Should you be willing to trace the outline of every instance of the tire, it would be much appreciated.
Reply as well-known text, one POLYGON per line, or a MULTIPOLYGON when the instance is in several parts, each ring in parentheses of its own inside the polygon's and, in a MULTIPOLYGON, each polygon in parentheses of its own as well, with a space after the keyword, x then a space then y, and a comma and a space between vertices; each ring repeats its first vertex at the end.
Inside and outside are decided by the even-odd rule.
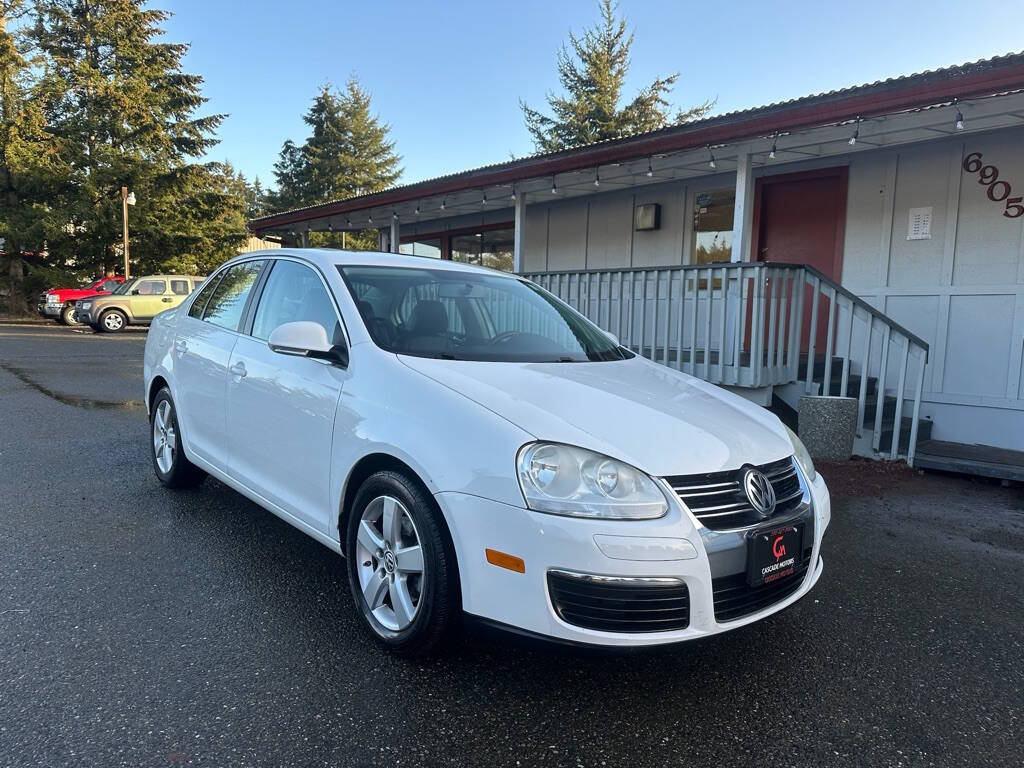
POLYGON ((60 322, 67 326, 75 326, 80 324, 75 318, 75 308, 73 304, 68 304, 62 308, 60 316, 60 322))
POLYGON ((395 471, 381 471, 371 476, 362 484, 355 498, 346 531, 346 570, 353 599, 364 626, 378 643, 395 654, 408 657, 421 656, 439 650, 452 636, 461 613, 459 582, 456 563, 440 513, 431 497, 412 479, 395 471), (418 543, 420 557, 419 572, 413 550, 418 543), (396 521, 399 527, 386 528, 385 521, 396 521), (414 610, 409 621, 409 606, 414 610))
POLYGON ((122 311, 115 309, 111 309, 106 311, 99 317, 98 324, 99 329, 103 332, 114 333, 121 332, 127 325, 127 317, 122 311))
POLYGON ((155 472, 160 482, 166 487, 176 489, 194 488, 203 482, 207 474, 190 462, 185 455, 182 446, 181 434, 174 405, 169 390, 165 387, 159 391, 154 399, 150 414, 151 456, 155 472))

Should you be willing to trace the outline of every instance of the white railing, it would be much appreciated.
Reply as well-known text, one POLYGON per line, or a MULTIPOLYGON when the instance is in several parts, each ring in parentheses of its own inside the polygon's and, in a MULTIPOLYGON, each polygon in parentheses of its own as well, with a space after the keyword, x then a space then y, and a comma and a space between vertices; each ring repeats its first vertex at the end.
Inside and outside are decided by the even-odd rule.
POLYGON ((806 393, 848 395, 851 381, 855 384, 858 403, 857 434, 865 434, 870 424, 872 451, 914 460, 928 344, 815 269, 803 265, 747 262, 676 267, 530 273, 524 274, 617 337, 623 345, 648 358, 720 385, 755 389, 803 382, 806 393), (887 391, 895 394, 890 445, 884 445, 887 391), (910 405, 910 432, 905 447, 900 438, 904 410, 910 405), (877 380, 878 393, 870 402, 869 382, 877 380))

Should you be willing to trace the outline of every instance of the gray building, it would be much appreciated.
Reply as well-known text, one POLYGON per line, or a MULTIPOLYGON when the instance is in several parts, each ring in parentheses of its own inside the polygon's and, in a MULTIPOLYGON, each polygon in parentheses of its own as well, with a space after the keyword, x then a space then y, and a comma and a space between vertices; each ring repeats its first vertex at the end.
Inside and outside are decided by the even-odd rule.
POLYGON ((522 272, 559 295, 640 353, 732 389, 764 404, 795 404, 804 393, 844 394, 858 399, 858 454, 906 458, 917 464, 1019 478, 1024 439, 1024 55, 1011 55, 714 117, 673 128, 466 171, 385 191, 253 220, 251 230, 304 242, 310 231, 380 228, 382 248, 522 272))

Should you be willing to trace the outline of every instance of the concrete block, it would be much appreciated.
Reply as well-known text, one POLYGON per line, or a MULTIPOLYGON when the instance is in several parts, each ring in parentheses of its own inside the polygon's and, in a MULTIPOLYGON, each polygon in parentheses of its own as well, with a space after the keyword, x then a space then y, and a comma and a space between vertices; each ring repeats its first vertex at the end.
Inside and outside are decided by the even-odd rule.
POLYGON ((799 402, 798 411, 798 434, 813 458, 829 461, 844 461, 851 458, 856 430, 857 406, 857 398, 826 396, 802 396, 799 402))

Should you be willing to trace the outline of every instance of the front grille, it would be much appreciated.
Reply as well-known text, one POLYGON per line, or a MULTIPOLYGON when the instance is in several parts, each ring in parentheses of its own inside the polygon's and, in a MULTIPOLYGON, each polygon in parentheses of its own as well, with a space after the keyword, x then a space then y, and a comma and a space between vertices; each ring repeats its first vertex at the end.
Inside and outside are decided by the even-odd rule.
POLYGON ((812 547, 804 547, 800 561, 794 569, 794 573, 769 584, 752 587, 747 582, 747 576, 745 572, 713 579, 712 584, 714 609, 716 620, 722 622, 734 620, 761 610, 788 597, 800 587, 810 562, 812 551, 812 547))
MULTIPOLYGON (((720 530, 745 527, 756 524, 764 520, 751 506, 741 486, 742 468, 736 470, 665 478, 681 500, 705 527, 714 530, 720 530)), ((774 516, 783 515, 793 511, 800 505, 803 494, 795 464, 791 457, 756 467, 768 477, 775 491, 776 501, 774 516)))
POLYGON ((552 604, 557 614, 563 621, 582 628, 614 632, 652 632, 685 629, 689 624, 689 596, 686 584, 672 578, 618 579, 550 571, 548 575, 548 585, 552 604))

